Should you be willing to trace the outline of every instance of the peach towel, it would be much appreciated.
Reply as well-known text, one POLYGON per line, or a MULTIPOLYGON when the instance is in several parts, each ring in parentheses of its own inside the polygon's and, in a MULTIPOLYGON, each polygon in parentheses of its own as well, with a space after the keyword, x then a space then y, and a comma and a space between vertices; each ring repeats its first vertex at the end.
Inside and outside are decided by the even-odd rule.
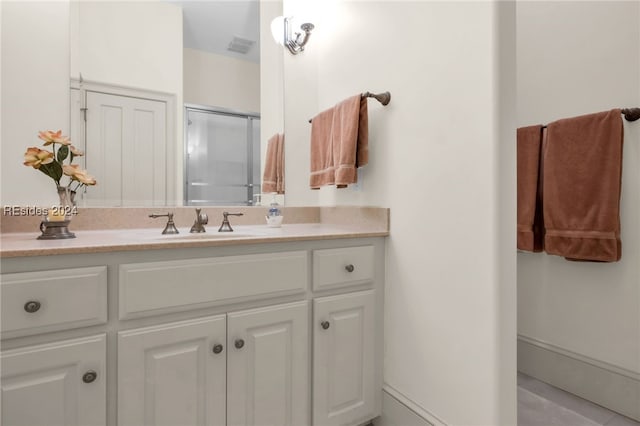
POLYGON ((332 131, 333 156, 335 169, 335 183, 338 188, 343 188, 350 184, 357 182, 357 168, 366 165, 368 161, 368 120, 367 99, 357 94, 337 104, 334 108, 332 131))
POLYGON ((620 219, 620 202, 622 163, 623 131, 621 113, 619 108, 614 110, 555 121, 547 126, 547 139, 543 146, 543 182, 545 237, 545 251, 551 254, 560 255, 572 260, 617 261, 621 258, 620 219))
POLYGON ((349 184, 357 182, 357 168, 366 165, 368 161, 368 120, 367 99, 359 95, 355 95, 320 113, 312 119, 311 140, 311 166, 310 185, 311 189, 318 189, 322 186, 335 184, 339 188, 344 188, 349 184))
POLYGON ((334 184, 335 178, 333 159, 333 153, 331 141, 332 139, 332 128, 334 109, 333 107, 318 114, 312 121, 310 149, 311 170, 310 179, 310 185, 311 189, 319 189, 321 186, 334 184))
POLYGON ((268 143, 263 176, 262 189, 262 193, 273 193, 284 194, 284 134, 275 134, 269 139, 268 143))
POLYGON ((543 238, 542 205, 540 179, 540 164, 542 137, 542 125, 534 125, 517 129, 517 249, 535 252, 542 251, 543 238))

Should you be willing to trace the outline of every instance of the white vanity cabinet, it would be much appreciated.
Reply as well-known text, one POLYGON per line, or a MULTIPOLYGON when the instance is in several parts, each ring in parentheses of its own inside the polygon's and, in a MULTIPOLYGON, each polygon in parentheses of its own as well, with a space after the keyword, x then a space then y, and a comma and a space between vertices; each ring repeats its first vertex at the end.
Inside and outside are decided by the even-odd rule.
POLYGON ((308 309, 305 301, 204 318, 118 332, 118 422, 119 426, 156 425, 205 425, 209 426, 272 425, 292 426, 308 424, 308 309))
POLYGON ((226 319, 223 315, 118 332, 118 426, 159 425, 193 425, 224 426, 226 401, 226 355, 224 348, 226 333, 226 319))
POLYGON ((3 351, 1 357, 2 377, 2 426, 97 426, 106 424, 106 336, 102 334, 85 338, 61 341, 48 344, 29 346, 19 349, 3 351))
POLYGON ((375 295, 373 290, 369 290, 342 295, 318 298, 314 300, 314 311, 313 396, 313 426, 333 426, 358 424, 358 420, 365 420, 374 416, 376 411, 375 330, 375 295))
POLYGON ((227 357, 227 426, 273 425, 294 426, 309 424, 309 396, 310 392, 308 319, 309 313, 307 300, 293 303, 238 312, 228 314, 227 357))
POLYGON ((181 248, 9 258, 2 258, 2 304, 8 295, 20 307, 2 314, 7 326, 2 328, 2 425, 84 425, 135 426, 171 425, 236 426, 270 425, 285 426, 363 425, 380 415, 382 390, 382 324, 384 261, 384 238, 373 237, 181 248), (26 303, 36 299, 38 289, 44 290, 39 313, 23 313, 26 303), (98 375, 93 381, 85 373, 93 371, 98 375))

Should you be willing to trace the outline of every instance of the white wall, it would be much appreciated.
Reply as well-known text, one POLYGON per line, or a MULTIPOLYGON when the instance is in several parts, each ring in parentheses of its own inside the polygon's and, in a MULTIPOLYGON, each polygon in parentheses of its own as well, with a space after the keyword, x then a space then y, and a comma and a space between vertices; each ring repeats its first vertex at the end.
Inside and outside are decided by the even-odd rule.
MULTIPOLYGON (((528 338, 551 344, 565 350, 633 372, 640 373, 640 122, 631 123, 625 122, 621 214, 622 258, 620 262, 607 264, 601 263, 569 262, 560 257, 525 253, 518 254, 518 333, 528 338)), ((518 92, 518 126, 545 123, 557 119, 621 107, 640 107, 640 2, 600 2, 518 2, 517 10, 518 92)))
MULTIPOLYGON (((271 23, 273 19, 283 14, 283 5, 281 0, 261 0, 260 5, 260 62, 260 110, 266 113, 261 115, 261 176, 264 175, 265 160, 269 138, 274 134, 284 132, 284 63, 283 58, 285 53, 280 45, 275 43, 271 33, 271 23)), ((262 204, 266 205, 271 202, 272 195, 263 195, 264 199, 262 204)), ((284 196, 280 195, 276 198, 279 204, 284 204, 284 196)))
MULTIPOLYGON (((182 9, 174 4, 157 1, 81 1, 73 3, 72 16, 78 16, 78 21, 73 23, 70 43, 71 77, 78 78, 81 72, 83 80, 148 90, 175 95, 176 102, 174 119, 176 124, 175 135, 169 135, 169 143, 175 143, 176 161, 176 199, 182 200, 183 152, 183 36, 182 9)), ((69 46, 65 53, 69 57, 69 46)))
MULTIPOLYGON (((316 27, 304 54, 286 59, 287 205, 374 205, 391 207, 391 234, 387 246, 387 272, 385 310, 385 384, 443 422, 461 425, 507 425, 516 423, 515 382, 515 190, 514 51, 513 4, 497 2, 367 2, 335 1, 323 3, 309 14, 316 27), (362 169, 361 190, 308 190, 310 117, 348 96, 366 91, 391 91, 391 103, 386 107, 369 100, 370 163, 362 169)), ((284 1, 287 16, 306 12, 296 2, 284 1)))
POLYGON ((194 104, 222 107, 242 112, 260 112, 260 64, 189 48, 184 48, 184 102, 194 104))
POLYGON ((36 146, 42 148, 42 142, 37 137, 38 131, 47 129, 69 131, 69 1, 45 2, 10 2, 4 1, 0 3, 1 12, 1 50, 2 60, 1 125, 0 157, 2 161, 1 174, 1 205, 34 205, 47 206, 59 203, 53 181, 39 171, 23 166, 23 155, 28 147, 36 146))

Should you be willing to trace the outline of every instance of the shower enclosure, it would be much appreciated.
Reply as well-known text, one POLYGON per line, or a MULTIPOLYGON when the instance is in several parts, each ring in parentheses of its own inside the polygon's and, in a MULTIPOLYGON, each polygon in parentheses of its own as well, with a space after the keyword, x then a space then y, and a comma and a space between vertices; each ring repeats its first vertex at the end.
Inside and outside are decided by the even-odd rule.
POLYGON ((260 117, 256 114, 246 114, 189 105, 185 107, 185 205, 253 205, 253 195, 261 193, 260 117))

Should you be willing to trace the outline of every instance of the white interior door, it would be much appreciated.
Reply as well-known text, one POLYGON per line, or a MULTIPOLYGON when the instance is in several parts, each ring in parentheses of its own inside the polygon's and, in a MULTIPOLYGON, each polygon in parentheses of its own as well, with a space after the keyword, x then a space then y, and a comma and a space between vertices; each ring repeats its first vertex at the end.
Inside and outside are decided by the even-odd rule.
POLYGON ((1 359, 2 379, 2 426, 91 426, 106 425, 106 335, 96 336, 29 347, 3 352, 1 359), (88 373, 96 376, 84 376, 88 373))
POLYGON ((226 384, 226 363, 225 332, 226 324, 224 315, 118 332, 118 426, 170 426, 181 425, 204 426, 225 426, 226 384))
POLYGON ((167 162, 176 160, 167 157, 167 104, 161 101, 90 91, 86 91, 86 167, 90 174, 96 177, 97 185, 87 190, 86 195, 87 204, 95 206, 165 206, 169 197, 167 192, 169 176, 167 162))
POLYGON ((307 301, 228 314, 228 387, 227 426, 297 426, 309 424, 309 363, 308 314, 307 301))

